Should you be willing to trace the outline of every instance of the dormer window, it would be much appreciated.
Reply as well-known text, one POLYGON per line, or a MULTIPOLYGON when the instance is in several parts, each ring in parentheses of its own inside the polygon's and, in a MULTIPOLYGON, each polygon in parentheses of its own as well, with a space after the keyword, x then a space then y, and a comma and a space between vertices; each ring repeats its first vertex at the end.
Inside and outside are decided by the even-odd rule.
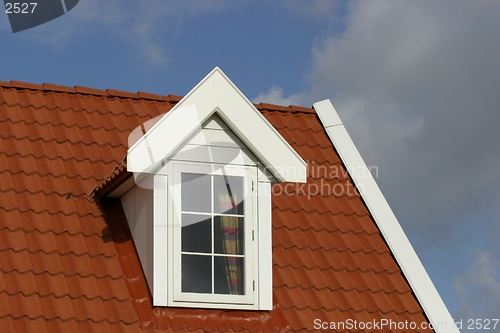
POLYGON ((134 173, 135 184, 128 183, 128 189, 119 189, 116 193, 120 196, 155 306, 172 306, 258 310, 272 310, 271 182, 306 182, 306 163, 217 67, 174 107, 143 135, 140 127, 130 135, 140 139, 128 149, 127 170, 134 173))

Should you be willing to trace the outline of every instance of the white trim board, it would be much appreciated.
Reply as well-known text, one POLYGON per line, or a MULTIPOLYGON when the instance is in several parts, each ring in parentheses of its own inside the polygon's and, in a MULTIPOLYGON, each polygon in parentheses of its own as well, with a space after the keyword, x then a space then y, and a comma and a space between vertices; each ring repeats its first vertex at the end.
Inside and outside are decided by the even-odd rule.
POLYGON ((279 182, 298 182, 305 183, 307 176, 307 164, 279 133, 238 89, 217 66, 171 110, 162 118, 128 150, 127 167, 129 172, 152 173, 164 160, 169 158, 188 137, 201 129, 202 124, 216 112, 228 126, 273 175, 279 182))
POLYGON ((354 144, 330 100, 323 100, 313 105, 326 132, 358 189, 363 189, 361 195, 371 214, 398 263, 423 309, 432 324, 437 326, 433 329, 438 333, 460 333, 454 324, 453 319, 422 264, 394 214, 354 144), (362 168, 364 172, 359 172, 362 168))

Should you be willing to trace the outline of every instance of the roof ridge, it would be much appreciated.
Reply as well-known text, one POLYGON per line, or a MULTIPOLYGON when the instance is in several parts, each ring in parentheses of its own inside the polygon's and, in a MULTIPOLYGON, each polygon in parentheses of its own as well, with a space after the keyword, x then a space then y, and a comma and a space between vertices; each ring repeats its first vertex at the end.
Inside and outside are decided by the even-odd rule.
POLYGON ((301 106, 293 105, 286 106, 275 104, 262 102, 260 103, 255 103, 253 104, 258 110, 271 111, 291 112, 296 113, 305 113, 314 114, 317 112, 311 107, 309 108, 301 106))
POLYGON ((110 115, 114 116, 122 114, 126 117, 131 117, 146 118, 150 119, 152 116, 148 115, 128 114, 124 112, 116 113, 109 111, 92 110, 86 109, 80 108, 82 109, 77 109, 70 107, 66 108, 62 108, 58 106, 52 107, 48 107, 45 105, 41 107, 38 107, 31 104, 23 105, 19 102, 10 104, 4 101, 0 103, 0 105, 5 104, 10 108, 14 106, 18 106, 23 109, 28 108, 26 107, 31 107, 36 110, 43 109, 48 111, 59 110, 65 112, 70 110, 74 112, 85 112, 89 114, 93 113, 97 113, 100 115, 110 114, 110 115))
MULTIPOLYGON (((48 83, 38 84, 15 80, 10 81, 0 81, 0 87, 11 88, 19 90, 25 90, 47 92, 59 92, 71 94, 89 95, 107 97, 115 97, 128 99, 147 100, 152 100, 160 102, 178 103, 183 97, 183 96, 173 94, 161 95, 142 91, 132 92, 108 88, 105 90, 77 85, 72 87, 48 83)), ((262 102, 253 104, 259 111, 274 111, 298 113, 303 113, 316 114, 314 107, 307 107, 296 105, 291 105, 285 106, 271 103, 262 102)))
POLYGON ((72 94, 90 95, 97 96, 113 97, 133 99, 153 100, 165 102, 178 102, 183 97, 176 94, 162 95, 140 91, 136 92, 131 92, 108 88, 104 90, 77 85, 72 87, 68 86, 47 83, 37 84, 14 80, 9 81, 11 82, 0 81, 0 87, 13 88, 19 90, 26 90, 46 92, 60 92, 72 94))

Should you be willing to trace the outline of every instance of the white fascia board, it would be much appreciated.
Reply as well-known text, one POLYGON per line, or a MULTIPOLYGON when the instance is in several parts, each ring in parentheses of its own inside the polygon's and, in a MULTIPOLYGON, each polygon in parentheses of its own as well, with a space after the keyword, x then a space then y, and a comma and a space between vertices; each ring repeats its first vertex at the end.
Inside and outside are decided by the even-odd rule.
POLYGON ((125 182, 121 184, 109 194, 106 196, 113 198, 119 198, 128 191, 134 186, 136 185, 136 183, 133 177, 129 177, 125 182))
POLYGON ((417 255, 389 205, 358 151, 330 101, 324 100, 313 105, 330 139, 358 189, 371 214, 398 263, 429 320, 435 327, 435 331, 439 333, 460 333, 454 324, 454 321, 417 255))
POLYGON ((136 144, 129 149, 127 162, 128 170, 132 172, 152 172, 161 161, 166 158, 190 135, 210 116, 216 111, 219 115, 239 138, 271 172, 279 182, 306 182, 307 172, 307 164, 229 79, 217 66, 213 71, 209 74, 197 85, 171 110, 142 137, 136 144))

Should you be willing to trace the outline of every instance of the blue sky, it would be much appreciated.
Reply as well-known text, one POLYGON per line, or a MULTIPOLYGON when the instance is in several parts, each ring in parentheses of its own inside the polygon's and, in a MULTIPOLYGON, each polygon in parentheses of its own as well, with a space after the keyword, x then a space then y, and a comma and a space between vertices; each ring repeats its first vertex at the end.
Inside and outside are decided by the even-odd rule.
POLYGON ((500 318, 500 312, 500 190, 500 151, 497 146, 500 141, 500 68, 498 58, 500 54, 500 1, 328 1, 324 0, 240 1, 159 1, 80 0, 79 4, 66 15, 38 27, 14 34, 10 30, 7 15, 0 15, 0 79, 122 90, 184 95, 216 66, 220 67, 249 99, 253 101, 310 106, 321 99, 331 99, 367 164, 378 168, 377 181, 455 319, 500 318))

